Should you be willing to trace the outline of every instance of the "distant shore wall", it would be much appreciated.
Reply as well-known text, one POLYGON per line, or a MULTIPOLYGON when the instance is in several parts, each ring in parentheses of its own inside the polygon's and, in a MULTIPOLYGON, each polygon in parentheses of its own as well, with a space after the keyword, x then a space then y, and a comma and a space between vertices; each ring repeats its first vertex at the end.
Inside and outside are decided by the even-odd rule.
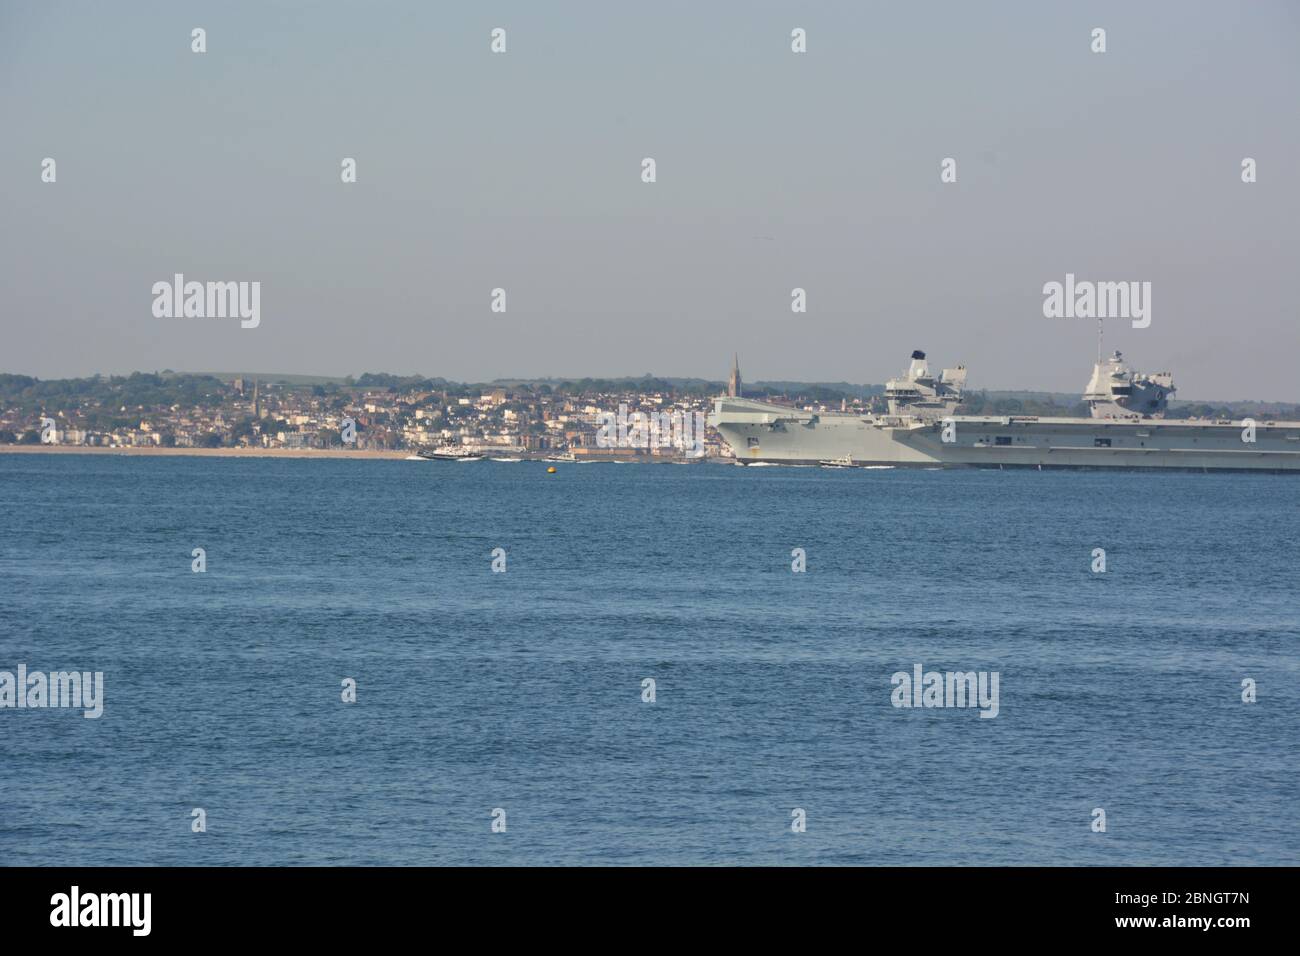
POLYGON ((404 459, 413 452, 403 450, 316 449, 254 448, 234 447, 230 448, 154 447, 136 446, 122 447, 66 445, 16 445, 0 445, 0 453, 35 454, 81 454, 104 455, 231 457, 254 458, 349 459, 404 459))

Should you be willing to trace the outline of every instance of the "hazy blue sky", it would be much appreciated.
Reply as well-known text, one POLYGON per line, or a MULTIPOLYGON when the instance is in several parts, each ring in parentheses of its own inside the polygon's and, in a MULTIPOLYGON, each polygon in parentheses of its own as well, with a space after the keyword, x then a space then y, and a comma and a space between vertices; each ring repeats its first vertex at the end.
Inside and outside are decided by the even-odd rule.
POLYGON ((937 364, 967 364, 972 386, 1082 390, 1095 354, 1095 323, 1042 317, 1042 285, 1072 272, 1084 279, 1152 281, 1152 327, 1110 322, 1108 340, 1143 370, 1173 370, 1182 397, 1300 400, 1300 3, 757 3, 753 2, 357 3, 0 2, 0 370, 48 377, 169 368, 343 374, 380 370, 478 380, 501 376, 658 374, 724 377, 736 350, 746 378, 879 382, 904 368, 910 349, 925 348, 937 364), (154 318, 151 286, 178 271, 195 280, 260 280, 262 325, 245 331, 236 320, 154 318), (508 30, 508 53, 489 53, 490 29, 508 30), (358 184, 340 183, 342 157, 358 159, 358 184), (809 313, 791 314, 790 289, 807 289, 809 313), (958 183, 940 184, 939 162, 957 158, 958 183), (507 289, 508 313, 489 312, 491 288, 507 289), (190 53, 190 30, 207 29, 208 53, 190 53), (789 52, 794 26, 808 30, 808 53, 789 52), (1108 53, 1090 52, 1090 30, 1106 28, 1108 53), (1259 182, 1241 183, 1240 161, 1257 159, 1259 182), (43 157, 57 159, 58 183, 40 182, 43 157), (641 183, 640 160, 657 160, 658 183, 641 183))

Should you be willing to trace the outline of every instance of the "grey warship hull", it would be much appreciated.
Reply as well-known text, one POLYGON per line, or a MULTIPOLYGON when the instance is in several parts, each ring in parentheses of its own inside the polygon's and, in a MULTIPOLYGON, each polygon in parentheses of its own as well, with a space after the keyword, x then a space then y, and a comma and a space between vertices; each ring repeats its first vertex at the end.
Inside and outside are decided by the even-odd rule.
POLYGON ((940 418, 811 411, 743 398, 718 398, 709 422, 732 448, 739 463, 808 464, 839 460, 856 466, 1117 469, 1176 469, 1202 471, 1254 471, 1300 473, 1300 422, 1240 422, 1192 420, 1005 417, 951 415, 940 418))

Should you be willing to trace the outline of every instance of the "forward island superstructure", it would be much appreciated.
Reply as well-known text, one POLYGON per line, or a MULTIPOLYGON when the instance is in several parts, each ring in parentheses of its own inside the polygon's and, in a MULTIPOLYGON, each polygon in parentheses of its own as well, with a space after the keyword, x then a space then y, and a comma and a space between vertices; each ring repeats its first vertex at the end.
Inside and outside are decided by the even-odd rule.
POLYGON ((1175 390, 1170 372, 1143 374, 1130 369, 1119 352, 1096 364, 1083 397, 1091 417, 979 416, 957 414, 967 378, 963 365, 933 374, 922 351, 914 351, 907 373, 885 384, 886 413, 813 411, 731 395, 717 398, 709 422, 732 448, 739 463, 816 464, 834 462, 836 466, 1092 468, 1167 469, 1300 472, 1300 422, 1267 422, 1164 418, 1168 400, 1175 390))

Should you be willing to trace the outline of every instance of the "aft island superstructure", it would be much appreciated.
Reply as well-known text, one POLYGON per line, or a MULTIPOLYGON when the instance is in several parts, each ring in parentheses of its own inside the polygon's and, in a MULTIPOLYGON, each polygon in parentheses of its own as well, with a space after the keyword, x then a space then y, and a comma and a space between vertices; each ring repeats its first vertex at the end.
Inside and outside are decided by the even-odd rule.
POLYGON ((1143 374, 1128 368, 1119 352, 1096 364, 1083 397, 1091 417, 979 416, 958 414, 967 375, 963 366, 931 372, 924 352, 914 351, 907 373, 886 383, 885 413, 814 411, 734 396, 718 397, 709 422, 733 449, 739 463, 815 464, 834 461, 838 466, 1093 468, 1136 468, 1300 472, 1300 421, 1165 419, 1168 400, 1175 390, 1171 373, 1143 374))

